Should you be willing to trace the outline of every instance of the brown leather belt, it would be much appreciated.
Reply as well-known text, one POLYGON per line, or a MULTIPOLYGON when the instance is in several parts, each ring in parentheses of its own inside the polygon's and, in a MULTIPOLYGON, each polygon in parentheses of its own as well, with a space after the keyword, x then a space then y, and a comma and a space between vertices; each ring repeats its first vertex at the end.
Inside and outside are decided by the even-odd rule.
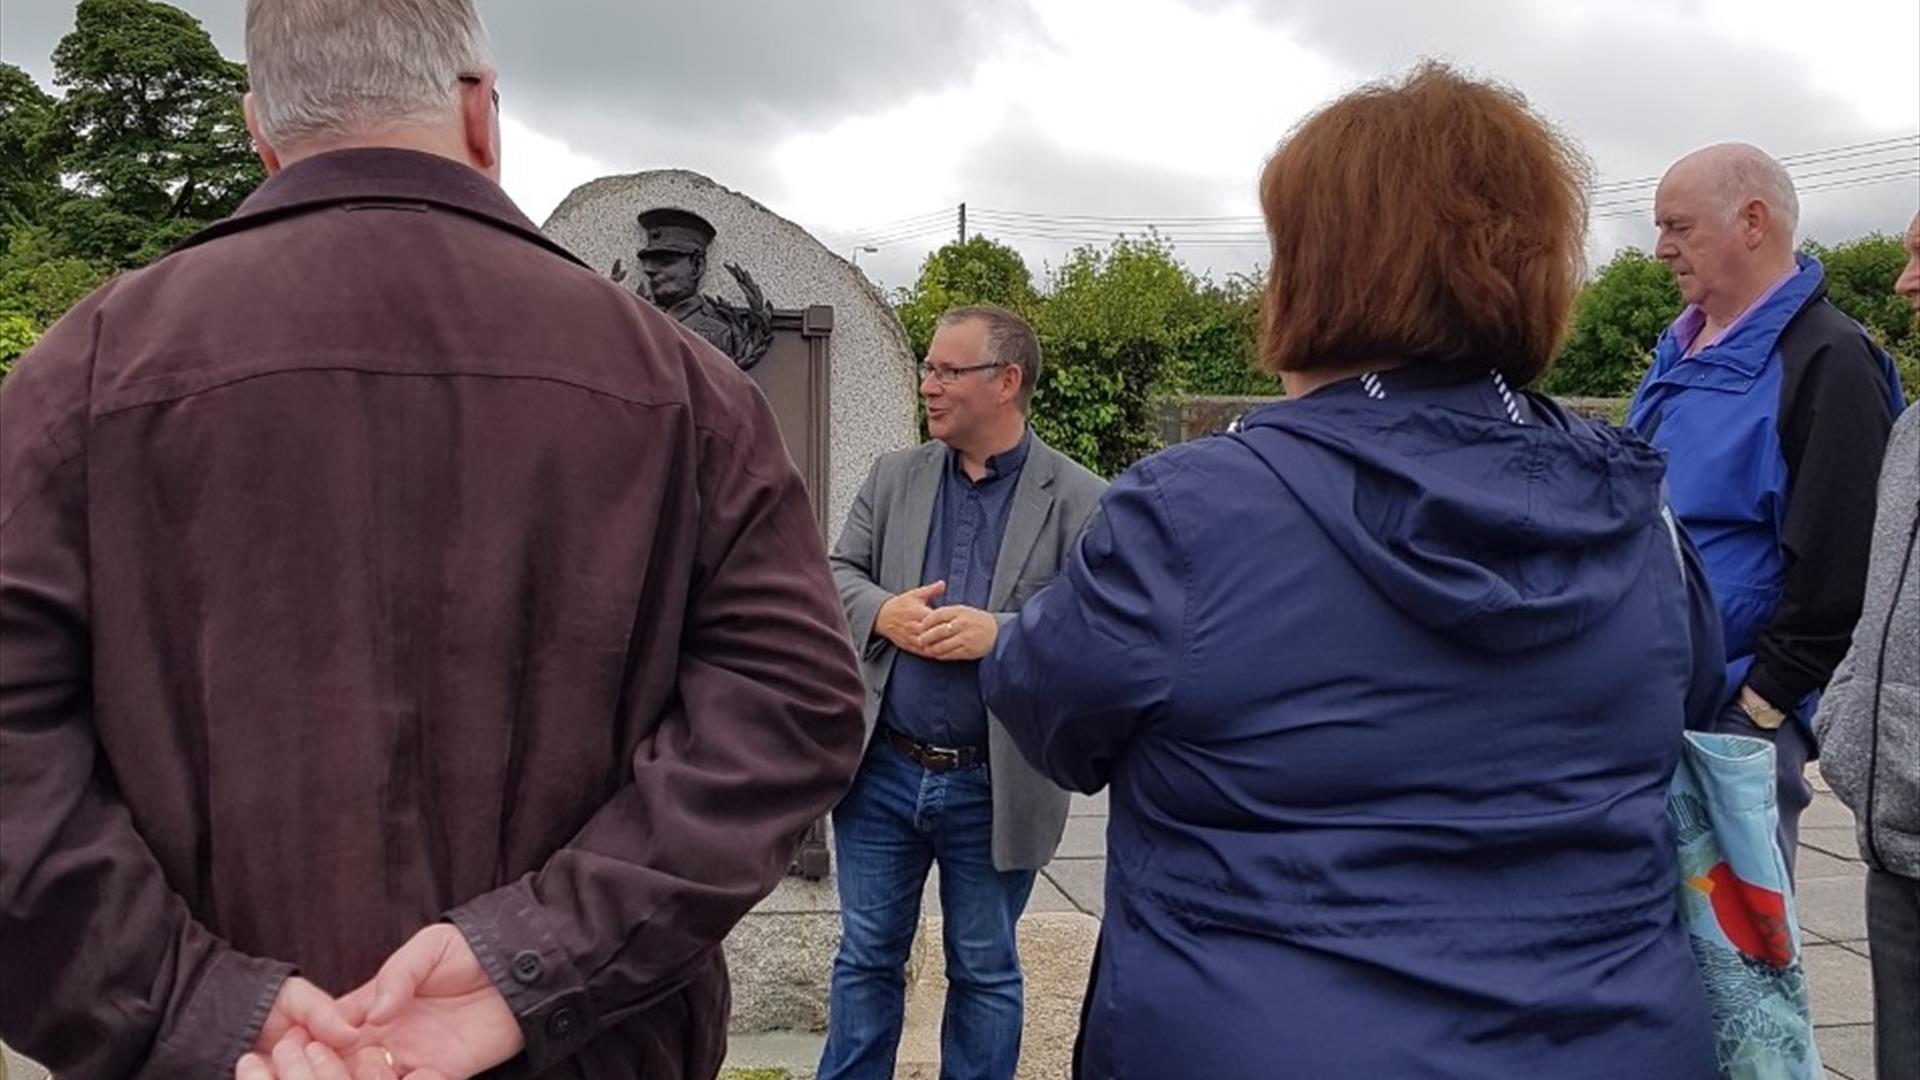
POLYGON ((911 760, 930 770, 941 771, 981 764, 985 759, 984 750, 975 747, 957 748, 938 747, 919 742, 890 727, 882 726, 881 733, 890 744, 911 760))

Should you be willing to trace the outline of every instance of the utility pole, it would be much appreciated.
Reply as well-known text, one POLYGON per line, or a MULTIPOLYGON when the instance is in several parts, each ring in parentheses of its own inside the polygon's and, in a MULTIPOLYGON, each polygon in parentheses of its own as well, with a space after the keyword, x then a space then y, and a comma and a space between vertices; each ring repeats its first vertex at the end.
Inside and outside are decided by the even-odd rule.
POLYGON ((963 201, 958 208, 958 239, 963 246, 967 240, 967 207, 963 201))

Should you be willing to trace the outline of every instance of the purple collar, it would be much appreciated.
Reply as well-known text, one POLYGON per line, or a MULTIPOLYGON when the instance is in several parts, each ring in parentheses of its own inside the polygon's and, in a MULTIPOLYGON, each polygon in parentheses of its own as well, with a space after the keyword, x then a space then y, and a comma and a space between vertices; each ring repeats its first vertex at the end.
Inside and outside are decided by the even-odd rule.
MULTIPOLYGON (((1696 347, 1696 342, 1706 325, 1706 314, 1696 305, 1689 305, 1673 325, 1674 338, 1683 344, 1682 356, 1691 357, 1715 342, 1705 343, 1696 347)), ((1727 339, 1756 311, 1760 309, 1800 272, 1800 268, 1797 264, 1781 276, 1749 304, 1719 335, 1716 342, 1727 339)))

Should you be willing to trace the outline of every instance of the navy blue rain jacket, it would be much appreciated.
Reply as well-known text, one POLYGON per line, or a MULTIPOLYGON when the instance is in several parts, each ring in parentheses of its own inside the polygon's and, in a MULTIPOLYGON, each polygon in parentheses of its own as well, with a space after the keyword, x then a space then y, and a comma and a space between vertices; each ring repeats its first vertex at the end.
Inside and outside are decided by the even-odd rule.
POLYGON ((1421 366, 1336 384, 1252 414, 1240 432, 1176 447, 1139 463, 1112 486, 1068 568, 1005 629, 981 677, 988 703, 1032 761, 1060 784, 1086 793, 1112 786, 1105 917, 1083 1034, 1080 1076, 1151 1078, 1398 1077, 1705 1078, 1716 1074, 1706 1000, 1675 907, 1676 861, 1663 801, 1687 725, 1704 727, 1721 699, 1725 669, 1719 621, 1696 556, 1665 510, 1662 457, 1635 436, 1565 415, 1545 398, 1511 393, 1490 371, 1421 366))

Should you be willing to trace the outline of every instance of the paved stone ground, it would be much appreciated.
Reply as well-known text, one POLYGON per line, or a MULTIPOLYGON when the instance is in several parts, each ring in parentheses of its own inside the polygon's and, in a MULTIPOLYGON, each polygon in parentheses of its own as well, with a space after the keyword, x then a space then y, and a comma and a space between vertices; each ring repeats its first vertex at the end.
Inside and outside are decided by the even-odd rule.
MULTIPOLYGON (((1864 876, 1849 812, 1835 800, 1811 770, 1817 795, 1803 820, 1797 866, 1798 897, 1820 1049, 1830 1080, 1875 1080, 1872 1058, 1872 998, 1864 913, 1864 876)), ((1046 970, 1030 970, 1030 999, 1031 1020, 1027 1042, 1030 1060, 1022 1075, 1050 1076, 1062 1037, 1061 1021, 1076 1016, 1088 958, 1084 916, 1101 916, 1107 803, 1105 795, 1076 799, 1059 856, 1038 881, 1022 932, 1028 955, 1046 970)), ((930 1056, 937 1061, 938 970, 936 886, 928 884, 928 921, 909 1010, 913 1020, 902 1048, 901 1077, 929 1076, 930 1056)), ((763 1080, 810 1077, 820 1049, 820 1036, 804 1032, 736 1037, 728 1074, 763 1080)), ((15 1061, 14 1080, 40 1080, 40 1071, 15 1061)))
POLYGON ((1815 800, 1803 817, 1796 866, 1796 893, 1813 1001, 1817 1043, 1829 1076, 1852 1080, 1874 1080, 1871 973, 1865 923, 1865 868, 1860 858, 1853 816, 1820 781, 1816 767, 1807 773, 1816 790, 1815 800))

